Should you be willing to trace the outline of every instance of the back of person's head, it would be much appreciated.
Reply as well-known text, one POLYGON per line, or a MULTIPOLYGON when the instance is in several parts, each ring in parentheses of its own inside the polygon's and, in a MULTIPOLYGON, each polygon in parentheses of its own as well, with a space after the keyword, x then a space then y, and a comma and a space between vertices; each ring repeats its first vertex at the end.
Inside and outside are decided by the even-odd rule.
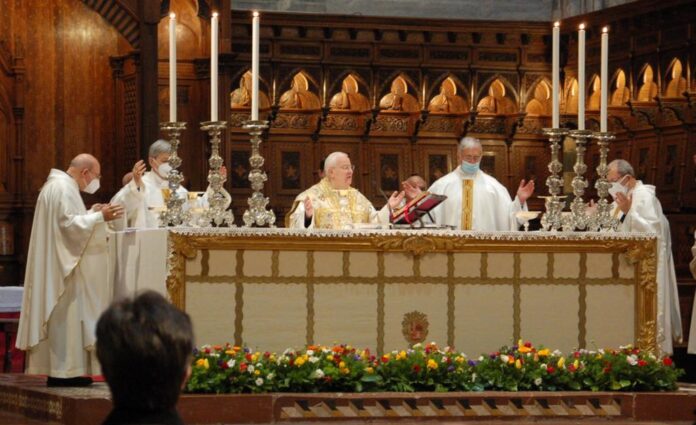
POLYGON ((161 295, 152 291, 147 291, 134 298, 129 298, 114 302, 101 316, 97 324, 97 355, 102 367, 103 374, 111 390, 114 406, 120 408, 143 411, 156 411, 172 409, 176 405, 183 383, 187 377, 193 349, 193 332, 189 316, 172 305, 161 295))

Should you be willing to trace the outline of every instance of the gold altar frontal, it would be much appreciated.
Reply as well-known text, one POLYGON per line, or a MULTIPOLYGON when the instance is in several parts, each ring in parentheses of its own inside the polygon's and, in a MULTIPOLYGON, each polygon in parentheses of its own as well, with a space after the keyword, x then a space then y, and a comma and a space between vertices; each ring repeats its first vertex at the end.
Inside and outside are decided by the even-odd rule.
POLYGON ((656 236, 614 233, 498 233, 391 231, 338 232, 277 229, 183 229, 169 231, 169 273, 166 287, 172 301, 191 315, 198 345, 232 342, 261 350, 278 351, 307 344, 347 343, 360 348, 368 347, 381 353, 424 341, 445 344, 475 356, 522 338, 565 351, 580 347, 615 347, 631 343, 650 350, 656 350, 656 236))

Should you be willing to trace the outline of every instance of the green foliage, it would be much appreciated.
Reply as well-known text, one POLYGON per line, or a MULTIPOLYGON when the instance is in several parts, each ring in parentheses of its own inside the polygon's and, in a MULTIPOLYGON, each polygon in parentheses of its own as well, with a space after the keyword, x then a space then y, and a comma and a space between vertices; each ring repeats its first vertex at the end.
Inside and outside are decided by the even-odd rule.
POLYGON ((566 356, 559 352, 519 341, 517 346, 503 347, 498 351, 472 360, 450 348, 440 349, 434 344, 422 345, 418 344, 407 350, 389 352, 378 358, 367 350, 358 350, 347 345, 330 347, 309 346, 300 351, 288 350, 281 354, 253 352, 247 347, 220 346, 204 346, 195 351, 191 375, 185 391, 193 393, 339 392, 485 391, 550 391, 567 390, 612 391, 675 391, 677 379, 684 371, 674 367, 671 358, 660 358, 629 346, 617 350, 575 351, 566 356))

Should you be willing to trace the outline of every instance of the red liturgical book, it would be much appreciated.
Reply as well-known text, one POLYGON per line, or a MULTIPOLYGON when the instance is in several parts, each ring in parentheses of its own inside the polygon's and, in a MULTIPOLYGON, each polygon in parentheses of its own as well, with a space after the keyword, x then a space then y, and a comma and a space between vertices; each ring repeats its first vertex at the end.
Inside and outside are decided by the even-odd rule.
POLYGON ((427 192, 421 192, 421 194, 402 207, 395 209, 392 213, 391 222, 395 224, 410 224, 418 221, 422 216, 445 200, 448 196, 434 194, 427 192))

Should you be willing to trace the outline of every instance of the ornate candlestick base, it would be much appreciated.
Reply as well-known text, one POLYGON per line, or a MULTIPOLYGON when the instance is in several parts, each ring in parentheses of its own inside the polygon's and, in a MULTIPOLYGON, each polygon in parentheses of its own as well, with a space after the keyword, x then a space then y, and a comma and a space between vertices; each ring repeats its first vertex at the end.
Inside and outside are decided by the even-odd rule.
POLYGON ((586 188, 588 187, 588 183, 584 176, 587 169, 584 159, 587 144, 593 133, 587 130, 574 130, 569 133, 576 143, 576 162, 573 168, 575 175, 572 181, 573 192, 575 197, 570 205, 571 213, 567 218, 568 222, 564 224, 564 228, 585 230, 587 228, 588 222, 588 218, 586 210, 587 206, 582 197, 586 188))
POLYGON ((274 212, 266 209, 269 202, 269 198, 264 196, 262 192, 265 180, 267 182, 267 175, 263 170, 264 158, 260 155, 259 147, 262 140, 261 136, 263 132, 267 127, 267 121, 256 120, 258 121, 248 121, 244 124, 244 128, 248 130, 251 136, 252 154, 249 161, 252 169, 249 173, 249 179, 254 192, 248 200, 249 209, 246 210, 243 215, 244 227, 259 226, 268 226, 273 227, 276 219, 274 212))
POLYGON ((545 206, 546 210, 542 217, 541 221, 543 229, 549 231, 556 231, 562 228, 562 212, 564 205, 564 201, 559 197, 562 188, 563 182, 560 176, 563 167, 559 157, 562 138, 569 132, 565 129, 555 128, 546 128, 542 130, 549 138, 551 153, 551 161, 548 166, 550 174, 546 181, 550 196, 546 198, 545 206))
POLYGON ((223 121, 201 122, 201 129, 208 132, 210 138, 211 150, 211 154, 208 161, 209 165, 208 178, 209 188, 207 192, 208 208, 205 214, 209 224, 218 227, 224 224, 230 227, 234 226, 234 217, 231 211, 227 209, 231 201, 230 195, 224 191, 223 185, 227 177, 220 174, 220 170, 223 164, 223 159, 219 154, 220 137, 221 133, 226 127, 227 123, 223 121))
POLYGON ((609 148, 609 142, 615 138, 614 133, 604 132, 597 132, 591 136, 597 140, 600 155, 599 164, 596 169, 598 177, 595 186, 598 195, 598 199, 596 213, 590 219, 589 228, 596 231, 617 230, 620 221, 611 215, 611 202, 608 191, 612 184, 607 181, 608 165, 607 160, 609 148))
POLYGON ((178 155, 178 147, 180 143, 179 137, 181 133, 186 127, 186 122, 164 122, 160 124, 160 130, 168 135, 168 139, 172 149, 168 162, 172 169, 167 176, 168 184, 168 188, 162 192, 166 202, 166 210, 160 213, 160 225, 163 227, 188 225, 190 218, 189 212, 183 208, 186 200, 177 193, 184 176, 177 170, 183 161, 178 155))

